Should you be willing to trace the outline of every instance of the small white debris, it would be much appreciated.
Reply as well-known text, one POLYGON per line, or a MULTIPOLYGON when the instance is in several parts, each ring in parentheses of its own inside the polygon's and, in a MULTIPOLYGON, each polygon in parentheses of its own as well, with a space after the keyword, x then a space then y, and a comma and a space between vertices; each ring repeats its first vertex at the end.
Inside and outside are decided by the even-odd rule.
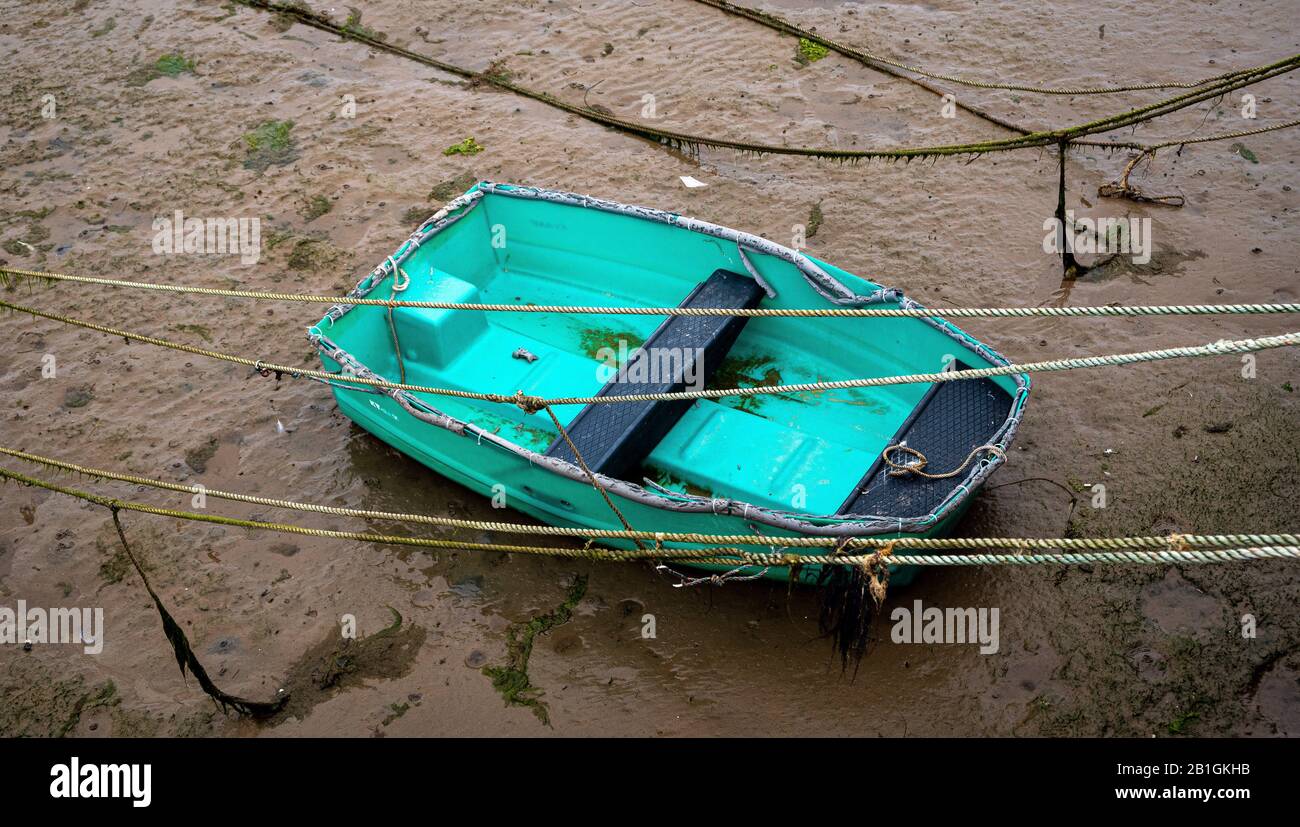
POLYGON ((681 182, 688 188, 699 188, 708 186, 707 184, 696 179, 690 176, 680 176, 681 182))

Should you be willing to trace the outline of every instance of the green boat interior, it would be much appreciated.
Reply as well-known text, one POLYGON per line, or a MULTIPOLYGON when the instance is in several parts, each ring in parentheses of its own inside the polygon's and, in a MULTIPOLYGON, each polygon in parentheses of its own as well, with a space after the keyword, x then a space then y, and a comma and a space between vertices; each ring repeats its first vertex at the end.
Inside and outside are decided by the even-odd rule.
MULTIPOLYGON (((409 384, 548 397, 618 395, 707 387, 753 387, 935 371, 955 362, 980 368, 991 363, 923 320, 904 318, 703 317, 477 311, 394 308, 391 323, 383 307, 361 306, 343 316, 326 332, 381 377, 395 380, 402 368, 409 384), (393 351, 394 332, 403 356, 400 369, 393 351)), ((726 498, 774 509, 828 517, 851 515, 923 516, 952 492, 959 480, 890 476, 881 461, 884 448, 902 442, 925 453, 934 472, 958 466, 1006 422, 1016 385, 1004 377, 982 380, 693 400, 557 406, 553 409, 593 470, 672 493, 726 498)), ((810 307, 827 305, 793 263, 752 251, 748 263, 762 276, 762 283, 748 275, 734 243, 660 222, 573 206, 489 194, 472 211, 421 246, 401 264, 410 286, 394 295, 390 278, 379 284, 370 297, 466 303, 629 306, 810 307)), ((416 394, 428 405, 539 453, 574 459, 547 415, 492 402, 416 394)), ((864 294, 877 286, 818 260, 831 276, 864 294)))

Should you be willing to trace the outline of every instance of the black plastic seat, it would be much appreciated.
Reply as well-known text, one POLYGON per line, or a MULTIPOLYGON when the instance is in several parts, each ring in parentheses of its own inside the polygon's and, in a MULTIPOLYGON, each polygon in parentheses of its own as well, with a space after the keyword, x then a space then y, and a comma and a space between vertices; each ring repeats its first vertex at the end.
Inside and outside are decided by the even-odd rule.
MULTIPOLYGON (((892 439, 890 445, 905 444, 926 456, 928 473, 944 473, 960 466, 974 448, 989 443, 1008 417, 1012 403, 1012 396, 989 378, 974 380, 959 380, 937 383, 929 389, 892 439)), ((837 512, 838 516, 858 516, 921 517, 931 513, 962 483, 965 473, 946 479, 927 479, 914 474, 891 476, 882 456, 877 459, 837 512)), ((906 455, 899 453, 892 456, 895 462, 906 461, 906 455)), ((968 365, 957 362, 956 369, 968 369, 968 365)))
MULTIPOLYGON (((717 369, 747 323, 748 317, 710 316, 698 317, 670 316, 661 324, 627 363, 625 377, 634 377, 643 371, 651 381, 626 381, 615 375, 597 396, 618 396, 683 391, 691 373, 702 389, 717 369)), ((583 409, 565 429, 592 471, 624 480, 636 470, 692 404, 692 400, 592 404, 583 409)), ((766 294, 753 278, 719 269, 692 291, 678 307, 709 308, 754 308, 766 294)), ((574 454, 562 436, 558 436, 545 454, 576 463, 574 454)))

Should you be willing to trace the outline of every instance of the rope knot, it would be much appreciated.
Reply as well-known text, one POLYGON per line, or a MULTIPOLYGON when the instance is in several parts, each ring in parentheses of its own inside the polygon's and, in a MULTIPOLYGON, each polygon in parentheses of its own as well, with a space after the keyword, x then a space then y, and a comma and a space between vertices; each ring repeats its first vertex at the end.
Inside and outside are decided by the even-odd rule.
POLYGON ((525 394, 520 388, 513 397, 514 403, 527 414, 532 414, 548 406, 543 398, 525 394))
POLYGON ((864 569, 869 581, 868 587, 873 600, 878 608, 883 603, 887 594, 887 588, 889 580, 889 565, 882 561, 893 554, 895 542, 891 540, 872 554, 864 564, 864 569))

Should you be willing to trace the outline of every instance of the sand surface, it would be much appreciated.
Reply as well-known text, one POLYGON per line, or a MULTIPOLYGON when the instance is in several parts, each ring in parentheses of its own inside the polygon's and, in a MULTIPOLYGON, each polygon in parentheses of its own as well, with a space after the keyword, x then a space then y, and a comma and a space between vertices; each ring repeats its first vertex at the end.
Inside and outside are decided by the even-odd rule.
MULTIPOLYGON (((765 582, 683 590, 645 567, 423 551, 276 535, 127 514, 126 533, 219 686, 252 699, 297 686, 291 710, 265 724, 222 714, 177 668, 149 599, 122 560, 107 509, 11 484, 0 488, 0 605, 103 606, 107 641, 97 657, 70 646, 0 647, 0 733, 106 735, 800 735, 1300 734, 1300 569, 1285 562, 1209 567, 958 569, 931 571, 886 604, 1001 608, 1001 651, 988 657, 965 645, 893 645, 887 631, 850 682, 817 636, 814 594, 765 582), (508 626, 559 606, 576 574, 590 579, 572 620, 538 639, 529 670, 549 709, 549 729, 527 708, 506 706, 479 667, 504 662, 508 626), (367 636, 391 624, 390 606, 404 617, 404 631, 332 688, 318 674, 346 613, 367 636), (656 616, 656 639, 640 636, 645 613, 656 616), (1244 614, 1256 619, 1257 637, 1242 638, 1244 614)), ((848 165, 705 150, 697 159, 252 9, 192 0, 0 0, 0 257, 11 266, 187 284, 296 292, 339 293, 395 248, 459 178, 528 183, 674 210, 785 242, 818 203, 825 219, 808 247, 815 255, 938 306, 1298 301, 1297 130, 1164 151, 1132 180, 1150 192, 1185 194, 1181 210, 1096 197, 1129 155, 1076 149, 1067 160, 1068 205, 1082 216, 1149 216, 1155 244, 1149 264, 1115 261, 1063 286, 1060 261, 1042 251, 1042 223, 1056 207, 1056 154, 1048 149, 928 163, 848 165), (265 255, 255 266, 229 256, 155 256, 152 221, 180 210, 193 217, 261 217, 265 255), (288 151, 252 164, 245 136, 267 120, 293 121, 288 151), (485 151, 447 157, 442 150, 472 135, 485 151), (153 70, 168 53, 192 62, 172 77, 153 70), (57 117, 41 118, 44 95, 54 95, 57 117)), ((647 94, 665 127, 771 143, 854 146, 934 144, 1009 134, 968 114, 943 119, 936 95, 834 54, 801 67, 793 39, 689 0, 443 3, 379 0, 359 6, 361 22, 399 44, 479 71, 500 60, 518 83, 638 120, 647 94)), ((355 507, 500 520, 503 512, 393 451, 340 416, 322 384, 260 378, 248 370, 9 313, 0 319, 0 444, 183 483, 355 507), (56 356, 57 377, 41 378, 44 355, 56 356)), ((1016 448, 961 527, 969 535, 1035 536, 1294 531, 1300 483, 1300 353, 1260 353, 1250 380, 1233 357, 1040 376, 1016 448), (1091 504, 1096 483, 1107 487, 1106 508, 1091 504)), ((874 4, 769 0, 767 8, 843 41, 946 72, 1065 85, 1207 76, 1300 52, 1295 2, 938 2, 874 4)), ((290 364, 316 364, 303 332, 319 308, 63 285, 0 295, 92 321, 290 364)), ((1295 318, 971 321, 962 326, 1019 361, 1120 352, 1290 331, 1295 318)), ((1242 120, 1238 95, 1125 131, 1142 142, 1222 132, 1298 117, 1300 76, 1288 75, 1254 86, 1260 120, 1242 120)), ((1161 91, 1074 99, 959 88, 960 99, 1035 129, 1088 120, 1165 96, 1161 91)), ((212 512, 361 531, 363 522, 209 502, 212 512)), ((65 476, 63 482, 159 505, 189 509, 189 497, 65 476)), ((349 9, 312 4, 342 21, 349 9)))

